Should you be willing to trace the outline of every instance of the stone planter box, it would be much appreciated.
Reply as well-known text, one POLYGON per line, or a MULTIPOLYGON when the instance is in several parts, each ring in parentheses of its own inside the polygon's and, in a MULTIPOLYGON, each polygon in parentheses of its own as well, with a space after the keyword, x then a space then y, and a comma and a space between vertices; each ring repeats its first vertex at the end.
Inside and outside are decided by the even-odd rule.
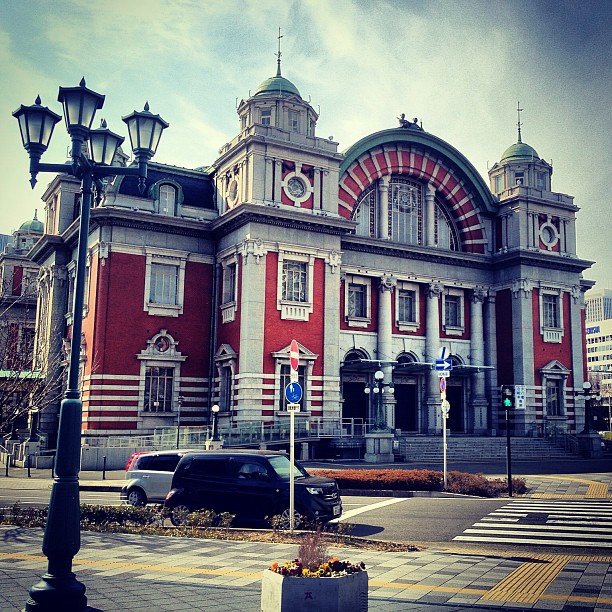
POLYGON ((264 570, 262 579, 261 612, 299 612, 306 611, 345 612, 364 612, 368 610, 368 575, 366 570, 345 576, 322 578, 307 578, 283 576, 275 572, 264 570))

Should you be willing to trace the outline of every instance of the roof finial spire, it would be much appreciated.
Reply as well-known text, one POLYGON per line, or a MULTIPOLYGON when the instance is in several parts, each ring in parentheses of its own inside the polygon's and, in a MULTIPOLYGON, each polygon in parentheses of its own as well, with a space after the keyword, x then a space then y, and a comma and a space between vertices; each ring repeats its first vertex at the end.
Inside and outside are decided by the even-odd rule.
POLYGON ((281 28, 279 27, 278 43, 277 62, 277 72, 276 77, 281 77, 281 38, 283 37, 281 34, 281 28))
POLYGON ((521 126, 522 124, 520 118, 520 114, 524 109, 520 108, 520 102, 521 101, 517 102, 517 111, 518 119, 517 123, 518 133, 518 143, 522 143, 521 134, 521 126))

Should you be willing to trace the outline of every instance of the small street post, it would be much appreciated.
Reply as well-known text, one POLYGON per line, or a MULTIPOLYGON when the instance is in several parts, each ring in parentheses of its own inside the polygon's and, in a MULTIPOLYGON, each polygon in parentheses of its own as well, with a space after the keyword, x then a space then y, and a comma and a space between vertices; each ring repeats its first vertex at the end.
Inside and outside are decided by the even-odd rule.
POLYGON ((507 467, 508 493, 510 498, 513 496, 512 470, 511 455, 511 444, 510 421, 509 415, 510 411, 514 406, 514 386, 505 385, 501 387, 502 402, 505 413, 506 435, 507 441, 506 451, 507 467))

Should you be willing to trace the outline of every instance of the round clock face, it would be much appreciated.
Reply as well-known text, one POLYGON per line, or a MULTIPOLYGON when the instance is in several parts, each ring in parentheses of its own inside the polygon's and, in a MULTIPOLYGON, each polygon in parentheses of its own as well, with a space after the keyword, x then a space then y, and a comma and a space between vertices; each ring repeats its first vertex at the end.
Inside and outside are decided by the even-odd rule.
POLYGON ((540 236, 543 243, 548 247, 553 247, 557 243, 559 238, 556 228, 552 224, 547 222, 543 224, 540 228, 540 236))
POLYGON ((303 182, 299 179, 293 176, 287 183, 287 189, 290 195, 297 198, 301 198, 305 194, 306 188, 303 182))
POLYGON ((168 350, 170 346, 170 344, 169 339, 165 336, 161 336, 156 339, 155 344, 156 349, 160 352, 164 352, 168 350))

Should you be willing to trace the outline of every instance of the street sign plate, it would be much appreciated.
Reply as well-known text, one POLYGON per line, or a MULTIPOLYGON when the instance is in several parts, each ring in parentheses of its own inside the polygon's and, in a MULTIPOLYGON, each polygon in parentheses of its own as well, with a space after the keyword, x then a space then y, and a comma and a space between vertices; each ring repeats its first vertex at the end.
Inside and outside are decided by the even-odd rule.
POLYGON ((302 394, 303 392, 300 384, 296 382, 290 382, 286 387, 285 392, 285 396, 288 402, 295 404, 299 402, 302 398, 302 394))
POLYGON ((436 373, 439 378, 442 379, 450 377, 451 372, 448 370, 444 370, 446 371, 439 371, 436 373))
POLYGON ((439 360, 435 360, 435 370, 438 371, 448 371, 452 370, 452 367, 453 363, 451 359, 437 359, 439 360))
POLYGON ((287 406, 287 410, 290 411, 295 412, 299 412, 300 410, 300 404, 294 403, 288 403, 287 406))
POLYGON ((515 395, 515 410, 526 410, 526 385, 514 385, 515 395))

